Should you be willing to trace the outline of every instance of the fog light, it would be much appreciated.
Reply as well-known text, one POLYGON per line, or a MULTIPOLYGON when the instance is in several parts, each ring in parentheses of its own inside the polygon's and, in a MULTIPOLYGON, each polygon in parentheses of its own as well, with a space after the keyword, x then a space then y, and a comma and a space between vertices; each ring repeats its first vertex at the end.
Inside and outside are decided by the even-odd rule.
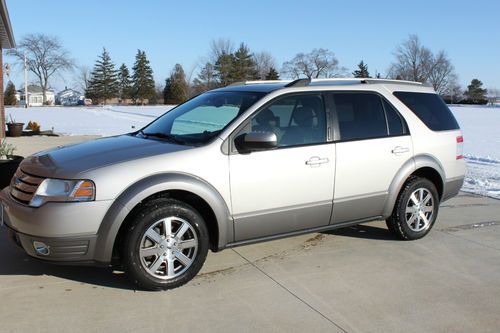
POLYGON ((49 246, 48 246, 42 242, 37 241, 33 241, 33 246, 36 252, 40 255, 46 256, 50 254, 50 250, 49 246))

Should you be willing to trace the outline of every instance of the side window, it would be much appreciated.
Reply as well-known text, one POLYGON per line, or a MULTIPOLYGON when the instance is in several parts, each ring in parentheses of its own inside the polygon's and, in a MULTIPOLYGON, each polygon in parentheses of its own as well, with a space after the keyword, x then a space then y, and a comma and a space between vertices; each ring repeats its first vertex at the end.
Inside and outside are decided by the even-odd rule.
POLYGON ((434 131, 442 131, 459 129, 459 125, 451 112, 440 96, 434 93, 422 93, 397 91, 392 93, 401 101, 430 129, 434 131))
MULTIPOLYGON (((259 131, 272 132, 276 134, 278 139, 278 147, 320 143, 326 142, 326 115, 321 95, 294 95, 279 99, 252 117, 251 122, 251 131, 259 131)), ((247 127, 246 131, 250 131, 247 127)))
POLYGON ((339 123, 340 136, 341 140, 357 140, 387 136, 387 125, 380 97, 376 94, 364 93, 335 93, 333 96, 335 110, 336 110, 339 123))
POLYGON ((387 119, 387 122, 390 136, 395 136, 407 134, 408 130, 406 124, 404 120, 391 104, 390 104, 385 100, 383 100, 383 103, 387 119))

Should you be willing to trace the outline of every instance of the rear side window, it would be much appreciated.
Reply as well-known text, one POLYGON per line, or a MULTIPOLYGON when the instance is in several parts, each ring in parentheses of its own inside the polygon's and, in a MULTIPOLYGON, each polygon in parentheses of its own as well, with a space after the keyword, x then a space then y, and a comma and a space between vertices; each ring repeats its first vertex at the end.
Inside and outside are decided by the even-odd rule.
POLYGON ((383 100, 383 103, 386 114, 389 133, 389 136, 395 136, 404 135, 408 133, 407 125, 404 120, 395 109, 392 105, 390 105, 387 101, 383 100))
POLYGON ((394 95, 408 107, 411 111, 415 113, 422 122, 430 129, 434 131, 441 131, 459 129, 459 126, 453 115, 442 99, 437 94, 429 93, 401 92, 394 92, 394 95))
POLYGON ((333 93, 334 104, 338 119, 341 140, 359 140, 371 138, 383 137, 387 136, 387 125, 381 101, 378 95, 367 93, 333 93))

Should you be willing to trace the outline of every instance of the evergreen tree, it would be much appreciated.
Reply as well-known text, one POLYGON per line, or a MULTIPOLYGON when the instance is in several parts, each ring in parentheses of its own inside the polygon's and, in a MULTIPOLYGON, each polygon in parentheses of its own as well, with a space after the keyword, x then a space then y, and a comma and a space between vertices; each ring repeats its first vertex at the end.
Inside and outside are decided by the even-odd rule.
POLYGON ((119 69, 118 74, 118 94, 119 98, 123 101, 123 100, 130 99, 132 96, 132 81, 130 77, 129 71, 126 65, 122 64, 119 69))
POLYGON ((89 84, 86 92, 86 96, 93 99, 94 102, 101 102, 105 103, 108 100, 117 97, 118 93, 118 87, 117 72, 114 63, 112 62, 109 54, 105 48, 103 48, 103 52, 98 58, 94 66, 89 84))
POLYGON ((166 79, 165 87, 163 94, 164 100, 164 104, 180 104, 184 102, 188 99, 188 86, 183 68, 180 64, 176 64, 174 68, 171 73, 170 77, 166 79))
POLYGON ((16 90, 15 86, 12 81, 9 81, 7 85, 6 89, 4 93, 4 105, 16 105, 17 103, 16 94, 16 90))
POLYGON ((232 83, 238 81, 234 78, 236 77, 235 72, 235 58, 233 54, 228 54, 222 53, 218 58, 216 63, 214 67, 218 81, 221 86, 226 86, 232 83))
POLYGON ((268 80, 279 80, 279 74, 274 67, 270 67, 269 72, 266 74, 265 79, 268 80))
POLYGON ((153 77, 153 72, 149 64, 149 60, 148 60, 144 51, 138 50, 135 63, 133 67, 133 75, 132 79, 133 85, 133 92, 132 96, 135 101, 140 101, 141 104, 144 104, 144 100, 152 98, 155 96, 155 83, 153 77))
POLYGON ((487 92, 487 89, 483 89, 482 87, 483 83, 479 80, 477 79, 473 79, 470 85, 468 85, 467 89, 464 93, 466 100, 468 103, 477 104, 486 104, 487 102, 486 96, 487 92))
POLYGON ((358 69, 351 73, 356 78, 370 78, 368 67, 362 60, 358 65, 358 69))
POLYGON ((249 48, 243 43, 241 43, 239 48, 234 54, 234 75, 233 80, 236 81, 252 80, 259 79, 259 76, 256 63, 253 56, 250 52, 249 48))
POLYGON ((197 76, 193 81, 193 89, 195 94, 199 94, 206 91, 213 89, 217 87, 215 67, 211 63, 207 62, 203 68, 202 68, 197 76))

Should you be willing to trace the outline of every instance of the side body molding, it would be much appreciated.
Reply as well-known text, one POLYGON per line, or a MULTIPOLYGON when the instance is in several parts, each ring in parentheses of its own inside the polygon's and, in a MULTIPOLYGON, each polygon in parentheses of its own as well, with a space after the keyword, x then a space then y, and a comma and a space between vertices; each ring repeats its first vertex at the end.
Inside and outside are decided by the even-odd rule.
POLYGON ((389 217, 392 213, 392 211, 398 195, 405 182, 412 173, 416 170, 424 167, 428 167, 436 170, 439 174, 444 185, 445 175, 444 170, 442 166, 437 159, 430 155, 424 154, 413 156, 413 159, 408 160, 399 170, 390 185, 387 198, 383 212, 383 217, 385 218, 389 217))
POLYGON ((180 173, 170 173, 168 174, 158 174, 143 179, 130 186, 117 198, 106 214, 98 231, 96 246, 95 260, 101 262, 107 263, 111 261, 113 248, 116 237, 122 224, 127 216, 137 204, 150 196, 160 192, 171 190, 183 190, 197 195, 207 202, 212 209, 217 220, 219 237, 218 240, 218 249, 224 248, 226 244, 234 241, 234 235, 233 222, 227 206, 223 198, 215 188, 205 181, 193 175, 180 173))

